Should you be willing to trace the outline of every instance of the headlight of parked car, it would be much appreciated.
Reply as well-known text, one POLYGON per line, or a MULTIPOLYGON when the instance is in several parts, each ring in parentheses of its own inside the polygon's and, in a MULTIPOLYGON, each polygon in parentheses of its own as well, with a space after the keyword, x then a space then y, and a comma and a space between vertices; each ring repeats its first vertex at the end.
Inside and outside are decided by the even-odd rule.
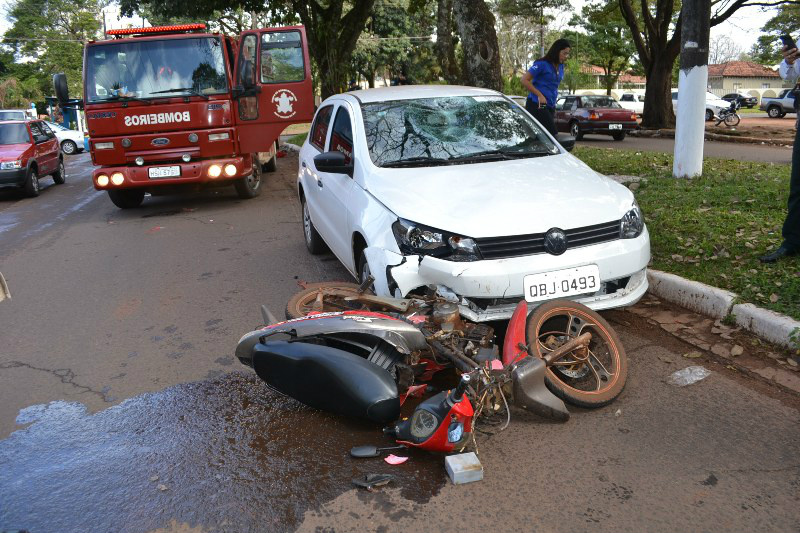
POLYGON ((453 261, 475 261, 480 259, 476 243, 473 239, 417 224, 400 218, 392 224, 392 230, 402 254, 427 255, 453 261))
POLYGON ((21 168, 21 160, 16 160, 18 161, 4 162, 0 163, 0 168, 3 169, 17 169, 21 168))
POLYGON ((642 214, 636 201, 634 201, 632 207, 622 218, 620 222, 620 238, 625 239, 630 239, 638 237, 642 232, 644 228, 644 222, 642 214))

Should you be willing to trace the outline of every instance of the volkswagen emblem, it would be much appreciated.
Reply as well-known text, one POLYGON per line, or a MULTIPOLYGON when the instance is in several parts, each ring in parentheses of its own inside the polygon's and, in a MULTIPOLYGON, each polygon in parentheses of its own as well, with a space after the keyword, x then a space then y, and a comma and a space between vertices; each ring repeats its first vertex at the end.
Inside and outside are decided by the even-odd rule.
POLYGON ((544 246, 546 252, 552 255, 561 255, 566 251, 568 242, 567 241, 567 237, 564 231, 559 228, 552 228, 545 233, 544 246))
POLYGON ((161 137, 162 138, 156 138, 151 141, 151 143, 155 146, 161 146, 169 144, 169 140, 170 139, 161 137))

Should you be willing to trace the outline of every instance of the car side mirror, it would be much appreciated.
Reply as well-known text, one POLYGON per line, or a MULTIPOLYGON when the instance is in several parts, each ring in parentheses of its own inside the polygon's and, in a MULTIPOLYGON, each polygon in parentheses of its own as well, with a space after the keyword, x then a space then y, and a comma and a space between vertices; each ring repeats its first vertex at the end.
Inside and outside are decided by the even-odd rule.
POLYGON ((570 152, 573 150, 576 141, 574 137, 568 134, 562 134, 557 134, 556 138, 557 142, 568 152, 570 152))
POLYGON ((330 151, 328 152, 322 153, 314 157, 314 165, 318 171, 322 172, 346 174, 352 178, 354 166, 352 160, 350 163, 346 163, 346 158, 344 154, 338 151, 330 151))

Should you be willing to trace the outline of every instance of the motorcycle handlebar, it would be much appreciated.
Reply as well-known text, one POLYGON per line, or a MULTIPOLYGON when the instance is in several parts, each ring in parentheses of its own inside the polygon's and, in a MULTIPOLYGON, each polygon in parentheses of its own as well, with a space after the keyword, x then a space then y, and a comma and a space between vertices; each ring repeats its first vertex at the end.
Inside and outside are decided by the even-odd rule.
POLYGON ((450 397, 451 401, 455 403, 459 402, 462 398, 471 380, 471 374, 465 373, 461 375, 461 379, 458 384, 452 392, 450 397))

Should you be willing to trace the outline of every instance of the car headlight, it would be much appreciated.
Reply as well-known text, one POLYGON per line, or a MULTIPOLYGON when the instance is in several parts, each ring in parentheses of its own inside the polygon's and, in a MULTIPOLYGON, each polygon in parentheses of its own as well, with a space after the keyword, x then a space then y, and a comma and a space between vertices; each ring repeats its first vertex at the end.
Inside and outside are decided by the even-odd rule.
POLYGON ((642 232, 644 228, 644 223, 643 216, 638 205, 634 200, 632 207, 622 218, 620 222, 620 238, 625 239, 630 239, 638 237, 642 232))
POLYGON ((473 261, 480 260, 477 244, 474 239, 417 224, 399 217, 392 225, 392 230, 402 254, 428 255, 452 261, 473 261))
POLYGON ((21 168, 22 164, 21 165, 21 160, 16 160, 18 161, 13 161, 0 163, 0 168, 5 169, 17 169, 21 168))

